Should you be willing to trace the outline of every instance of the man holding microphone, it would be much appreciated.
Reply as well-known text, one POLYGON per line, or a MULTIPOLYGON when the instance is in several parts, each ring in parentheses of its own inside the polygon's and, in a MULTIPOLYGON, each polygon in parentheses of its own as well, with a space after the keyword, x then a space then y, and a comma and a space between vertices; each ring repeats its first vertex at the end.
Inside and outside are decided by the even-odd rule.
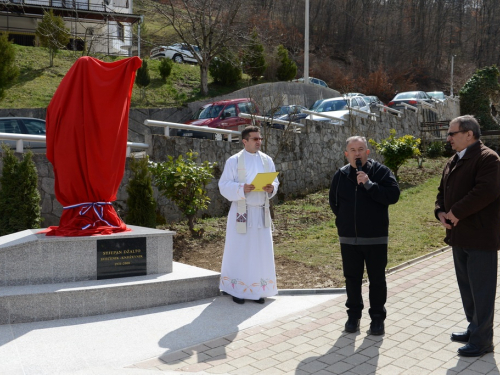
POLYGON ((385 269, 387 264, 388 232, 389 221, 388 206, 397 202, 400 194, 398 183, 389 168, 372 159, 368 159, 369 151, 365 137, 354 136, 347 139, 345 155, 349 163, 337 171, 333 178, 329 195, 329 200, 331 208, 336 217, 336 226, 338 230, 343 266, 344 275, 346 279, 347 300, 346 304, 348 317, 345 327, 346 332, 354 332, 358 331, 364 305, 362 298, 362 283, 365 263, 370 284, 369 288, 370 312, 371 321, 369 333, 373 335, 381 335, 385 333, 384 321, 386 317, 385 305, 387 298, 387 287, 385 275, 385 269))

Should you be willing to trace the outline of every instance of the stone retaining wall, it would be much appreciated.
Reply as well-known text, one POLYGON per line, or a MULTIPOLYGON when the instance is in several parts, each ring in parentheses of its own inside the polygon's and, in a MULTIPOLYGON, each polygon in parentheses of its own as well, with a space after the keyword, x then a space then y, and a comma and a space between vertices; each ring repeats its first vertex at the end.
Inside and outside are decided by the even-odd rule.
MULTIPOLYGON (((265 129, 264 151, 274 159, 281 184, 279 194, 280 199, 305 194, 328 186, 336 169, 345 164, 344 156, 345 140, 352 135, 362 135, 379 141, 389 136, 390 129, 396 129, 398 136, 410 134, 420 138, 420 123, 426 119, 422 112, 415 113, 408 111, 400 118, 391 114, 382 112, 376 121, 353 116, 344 126, 335 126, 327 123, 308 121, 300 133, 286 132, 276 129, 265 129)), ((226 213, 229 206, 227 201, 219 194, 217 184, 226 159, 241 149, 242 145, 236 142, 216 141, 162 136, 162 129, 148 128, 141 123, 146 118, 177 122, 182 122, 191 111, 187 109, 136 109, 130 111, 129 132, 129 141, 144 142, 151 144, 148 153, 152 161, 165 161, 168 154, 176 157, 191 150, 198 152, 200 161, 206 160, 217 163, 215 178, 208 186, 208 192, 212 202, 204 214, 218 216, 226 213)), ((44 219, 43 226, 57 225, 63 209, 54 196, 54 177, 52 166, 43 154, 33 155, 39 174, 39 188, 41 195, 42 215, 44 219)), ((160 214, 170 221, 181 218, 180 211, 154 188, 160 214)), ((126 216, 126 185, 132 175, 129 166, 130 160, 127 160, 123 181, 117 194, 116 209, 122 216, 126 216)), ((438 120, 448 120, 459 115, 458 103, 451 100, 439 105, 438 120)), ((45 118, 43 110, 23 110, 23 114, 16 112, 17 116, 25 115, 33 117, 45 118)), ((0 156, 0 173, 2 168, 2 160, 0 156)), ((0 116, 4 115, 4 110, 0 110, 0 116)), ((375 152, 372 157, 379 159, 375 152)))

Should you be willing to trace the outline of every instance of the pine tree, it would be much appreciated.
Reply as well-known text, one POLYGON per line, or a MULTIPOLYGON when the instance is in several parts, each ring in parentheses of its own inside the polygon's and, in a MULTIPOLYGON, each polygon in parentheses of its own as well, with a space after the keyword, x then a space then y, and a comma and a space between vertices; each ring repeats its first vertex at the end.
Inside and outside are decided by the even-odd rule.
POLYGON ((136 85, 140 88, 141 92, 141 100, 145 100, 145 88, 149 85, 151 80, 148 65, 146 60, 143 60, 142 66, 137 70, 136 78, 135 81, 136 85))
POLYGON ((153 196, 152 181, 151 174, 148 168, 148 157, 139 159, 133 158, 130 163, 130 167, 134 174, 130 180, 126 188, 128 195, 127 203, 128 211, 126 217, 126 224, 135 225, 153 228, 156 228, 156 202, 153 196))
POLYGON ((0 36, 0 100, 5 97, 5 90, 8 85, 13 83, 17 78, 19 74, 19 70, 15 64, 15 49, 12 44, 8 39, 8 33, 1 33, 0 36))
POLYGON ((237 56, 233 53, 226 49, 218 56, 213 59, 210 64, 209 69, 210 74, 216 83, 217 82, 226 85, 235 84, 241 79, 242 75, 241 64, 237 56))
POLYGON ((3 168, 0 180, 0 235, 5 235, 28 229, 39 228, 41 221, 40 196, 39 192, 37 188, 38 182, 38 176, 35 164, 32 159, 33 153, 30 151, 24 154, 21 163, 17 158, 12 150, 4 144, 3 149, 3 168))
POLYGON ((244 52, 243 59, 244 72, 249 75, 254 80, 258 79, 265 72, 266 68, 266 64, 264 52, 264 48, 260 41, 257 31, 255 29, 252 33, 249 45, 244 52))
POLYGON ((70 31, 65 25, 62 17, 54 15, 52 9, 48 12, 45 11, 43 17, 36 30, 36 35, 39 39, 42 46, 48 48, 50 56, 50 66, 53 67, 53 57, 59 50, 66 47, 70 39, 70 31))
POLYGON ((289 81, 293 79, 297 73, 297 67, 294 61, 289 58, 288 51, 283 45, 279 45, 277 54, 280 61, 280 65, 277 70, 277 76, 278 80, 283 81, 289 81))

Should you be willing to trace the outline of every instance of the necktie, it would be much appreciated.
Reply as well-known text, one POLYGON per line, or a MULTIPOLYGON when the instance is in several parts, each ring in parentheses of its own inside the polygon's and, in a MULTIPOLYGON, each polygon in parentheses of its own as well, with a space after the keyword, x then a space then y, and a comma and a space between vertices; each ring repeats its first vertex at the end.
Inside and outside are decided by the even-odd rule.
POLYGON ((458 154, 456 154, 453 159, 450 165, 450 170, 454 170, 453 169, 456 165, 459 159, 459 158, 458 154))

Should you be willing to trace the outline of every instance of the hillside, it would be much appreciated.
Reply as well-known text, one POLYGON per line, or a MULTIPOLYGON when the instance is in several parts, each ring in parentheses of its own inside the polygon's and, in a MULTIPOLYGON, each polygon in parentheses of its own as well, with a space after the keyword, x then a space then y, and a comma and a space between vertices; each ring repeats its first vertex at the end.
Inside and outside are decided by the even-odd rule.
MULTIPOLYGON (((16 63, 20 71, 19 79, 6 89, 6 97, 0 103, 0 108, 43 108, 48 105, 61 80, 76 60, 81 56, 81 52, 65 51, 60 51, 55 58, 53 67, 49 67, 49 55, 46 49, 39 47, 30 47, 15 45, 16 53, 16 63)), ((140 101, 140 89, 134 84, 131 107, 145 107, 158 108, 178 106, 190 101, 204 99, 199 93, 200 78, 199 69, 196 65, 184 64, 174 64, 171 75, 166 82, 162 81, 158 70, 159 60, 147 60, 151 78, 151 83, 146 89, 146 100, 140 101)), ((209 97, 221 95, 247 86, 249 82, 244 79, 234 86, 221 86, 213 83, 213 80, 209 77, 209 97)), ((105 61, 114 61, 116 57, 97 57, 105 61)))

